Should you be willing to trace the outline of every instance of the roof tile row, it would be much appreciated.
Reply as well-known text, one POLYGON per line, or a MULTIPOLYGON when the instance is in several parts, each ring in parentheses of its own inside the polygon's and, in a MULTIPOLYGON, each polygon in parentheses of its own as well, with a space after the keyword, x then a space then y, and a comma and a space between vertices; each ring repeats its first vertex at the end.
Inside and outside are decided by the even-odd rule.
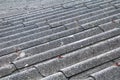
POLYGON ((80 3, 78 1, 63 5, 61 9, 58 4, 57 8, 48 8, 48 11, 43 11, 41 14, 41 11, 32 12, 28 14, 18 15, 10 17, 6 17, 3 21, 2 25, 0 28, 0 74, 1 80, 119 80, 119 66, 114 64, 119 61, 120 56, 119 51, 120 53, 119 43, 120 45, 120 28, 119 30, 120 22, 120 11, 118 6, 119 4, 119 0, 113 0, 115 1, 109 0, 104 1, 102 0, 98 0, 94 1, 91 1, 80 3))

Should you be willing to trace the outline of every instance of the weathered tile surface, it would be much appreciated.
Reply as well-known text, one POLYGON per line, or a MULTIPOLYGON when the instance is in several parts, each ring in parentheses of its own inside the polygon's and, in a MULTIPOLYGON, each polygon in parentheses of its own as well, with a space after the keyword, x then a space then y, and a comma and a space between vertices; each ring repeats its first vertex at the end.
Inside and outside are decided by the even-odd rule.
POLYGON ((0 80, 119 80, 120 78, 120 68, 119 70, 120 62, 119 64, 120 58, 120 7, 119 9, 120 1, 118 0, 91 0, 83 2, 77 0, 73 0, 67 3, 56 5, 46 8, 30 12, 26 14, 12 15, 14 16, 6 17, 0 19, 0 80))

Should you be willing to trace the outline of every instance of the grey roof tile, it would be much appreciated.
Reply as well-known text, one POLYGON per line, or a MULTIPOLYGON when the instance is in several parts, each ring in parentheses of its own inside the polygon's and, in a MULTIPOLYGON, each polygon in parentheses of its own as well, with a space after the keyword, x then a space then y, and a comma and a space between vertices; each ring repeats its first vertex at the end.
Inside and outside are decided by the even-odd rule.
POLYGON ((36 39, 33 40, 28 42, 22 43, 18 45, 15 45, 13 48, 13 46, 3 49, 1 49, 1 51, 3 54, 0 55, 4 55, 4 52, 7 54, 14 52, 16 51, 13 49, 14 47, 17 48, 24 49, 28 47, 29 47, 29 48, 33 46, 42 44, 56 39, 67 36, 71 34, 73 34, 84 30, 80 28, 82 27, 76 27, 78 28, 68 30, 66 31, 59 32, 55 34, 49 35, 42 38, 36 39), (23 46, 23 44, 24 44, 24 45, 23 46), (7 51, 7 52, 6 53, 6 51, 7 51), (10 51, 10 52, 9 53, 9 51, 10 51))
MULTIPOLYGON (((98 20, 92 21, 88 23, 82 25, 84 29, 92 28, 93 27, 97 26, 101 24, 104 24, 108 22, 112 21, 112 20, 114 16, 114 20, 119 19, 119 17, 116 17, 120 15, 120 14, 114 14, 116 15, 109 16, 98 20)), ((103 28, 103 30, 104 30, 104 29, 103 28)))
POLYGON ((103 41, 103 42, 98 43, 92 46, 90 46, 93 50, 94 51, 94 55, 96 55, 109 51, 110 49, 107 41, 103 41))
MULTIPOLYGON (((68 37, 64 37, 57 40, 52 41, 48 43, 38 46, 25 50, 24 51, 26 54, 27 55, 33 54, 31 55, 35 54, 48 50, 54 48, 67 44, 81 39, 94 35, 103 32, 98 28, 92 28, 94 29, 87 30, 82 32, 67 36, 68 37)), ((25 41, 25 38, 21 39, 21 40, 25 41)), ((12 46, 15 42, 12 42, 14 43, 11 43, 12 46)), ((4 45, 5 47, 5 44, 4 45)), ((7 47, 7 44, 6 45, 7 47)))
POLYGON ((110 67, 95 73, 91 74, 91 76, 92 76, 97 80, 119 80, 120 78, 119 74, 120 76, 120 68, 116 66, 112 66, 110 67), (113 74, 114 74, 114 75, 113 76, 113 74))
POLYGON ((120 55, 120 28, 119 30, 120 23, 120 19, 119 0, 92 0, 86 1, 74 0, 71 2, 54 5, 50 7, 46 7, 42 9, 32 11, 28 12, 30 13, 18 14, 8 17, 2 18, 0 24, 0 76, 0 80, 105 80, 119 80, 119 71, 118 67, 120 55))
POLYGON ((104 40, 115 36, 119 35, 119 31, 120 33, 119 29, 113 29, 113 30, 105 32, 106 33, 102 33, 91 37, 88 37, 88 39, 85 39, 78 41, 75 42, 67 45, 65 45, 61 47, 57 48, 44 52, 43 53, 34 55, 30 57, 28 57, 24 59, 17 61, 13 62, 16 64, 16 67, 20 68, 24 66, 26 64, 31 65, 31 64, 39 62, 47 59, 61 55, 66 53, 67 52, 73 51, 74 50, 79 49, 86 46, 93 44, 102 40, 104 40))
POLYGON ((111 50, 116 48, 119 47, 120 40, 118 39, 120 39, 118 35, 117 37, 111 38, 113 39, 108 40, 108 44, 111 50))
POLYGON ((94 4, 90 5, 92 4, 90 3, 87 4, 86 2, 87 7, 89 8, 98 7, 96 6, 100 5, 110 2, 111 0, 107 1, 105 1, 99 2, 93 5, 94 4))
POLYGON ((69 80, 64 76, 65 75, 60 72, 57 73, 52 75, 51 75, 40 80, 69 80))
POLYGON ((71 12, 72 14, 75 10, 76 11, 84 9, 87 9, 84 7, 78 7, 80 8, 69 10, 70 11, 65 10, 62 12, 57 13, 59 14, 54 14, 53 16, 53 14, 45 16, 45 15, 41 16, 41 15, 33 17, 31 19, 27 19, 29 20, 40 21, 40 19, 42 20, 48 19, 52 19, 60 16, 65 16, 63 15, 67 14, 71 12), (45 17, 42 19, 41 19, 43 16, 45 17))
MULTIPOLYGON (((30 16, 27 15, 27 19, 28 17, 33 17, 33 13, 35 13, 38 12, 39 14, 39 16, 41 11, 44 11, 45 9, 48 9, 48 8, 45 8, 44 10, 41 10, 39 11, 38 9, 37 11, 34 12, 31 12, 31 14, 29 14, 30 16), (32 14, 32 15, 31 14, 32 14)), ((76 5, 81 5, 81 1, 78 0, 76 2, 77 2, 77 4, 76 5), (80 3, 78 4, 78 3, 80 3)), ((18 20, 19 20, 19 17, 20 17, 20 19, 22 18, 20 16, 18 17, 18 15, 15 17, 15 21, 16 21, 16 17, 18 17, 18 20)), ((14 17, 12 17, 10 19, 8 18, 8 19, 11 20, 12 18, 14 19, 14 17)), ((57 10, 55 12, 58 11, 59 12, 60 10, 57 10)), ((61 11, 63 10, 64 11, 64 9, 61 9, 61 11)), ((26 16, 24 13, 25 16, 23 16, 23 18, 26 16)), ((61 7, 60 5, 56 5, 61 7)), ((93 2, 96 2, 96 1, 93 1, 93 2)), ((34 14, 34 17, 36 14, 34 14)), ((66 11, 66 9, 65 10, 66 11)), ((70 10, 72 10, 70 9, 70 10)), ((88 2, 89 2, 89 1, 88 2)), ((68 10, 68 9, 67 9, 68 10)), ((48 12, 49 13, 49 12, 48 12)), ((44 13, 43 13, 44 14, 44 13)), ((57 14, 57 13, 56 13, 57 14)))
POLYGON ((15 25, 20 24, 24 22, 24 19, 21 20, 10 23, 13 25, 15 25))
MULTIPOLYGON (((74 22, 74 18, 76 20, 77 17, 77 21, 78 19, 85 18, 86 16, 87 19, 81 20, 81 21, 80 25, 81 24, 88 22, 87 20, 91 21, 92 19, 95 18, 96 20, 96 16, 94 17, 94 14, 95 16, 95 12, 93 15, 92 13, 93 18, 92 18, 90 16, 91 16, 91 14, 83 15, 81 15, 76 17, 65 19, 67 20, 63 20, 51 23, 50 25, 53 27, 62 25, 68 23, 72 22, 73 20, 74 22), (90 19, 87 18, 88 15, 89 17, 91 18, 90 19)), ((108 11, 111 10, 111 6, 108 10, 108 11)), ((86 10, 89 11, 90 13, 90 10, 86 10)), ((84 12, 81 13, 84 14, 84 12)), ((99 15, 98 19, 100 17, 99 15)), ((96 7, 95 9, 97 9, 96 7)), ((92 8, 92 10, 93 10, 93 9, 92 8)), ((102 10, 102 12, 103 12, 103 11, 102 10)), ((98 13, 96 13, 96 14, 97 14, 98 13)))
POLYGON ((93 21, 98 19, 104 18, 110 16, 106 14, 114 12, 119 13, 119 12, 113 9, 112 11, 111 7, 107 9, 106 9, 107 12, 102 12, 102 13, 94 16, 91 16, 91 17, 86 18, 86 19, 82 20, 79 21, 80 24, 87 23, 87 22, 90 22, 91 20, 93 21), (108 11, 107 10, 108 10, 108 11), (109 11, 110 10, 110 11, 109 11))
POLYGON ((39 70, 41 73, 42 74, 46 76, 47 76, 56 72, 60 70, 61 69, 74 64, 83 60, 85 60, 85 59, 90 57, 93 56, 93 52, 88 46, 87 48, 81 49, 65 55, 60 56, 62 57, 60 58, 59 56, 54 59, 47 61, 43 63, 37 64, 36 66, 39 70))
MULTIPOLYGON (((37 32, 41 32, 50 29, 50 27, 49 26, 40 27, 39 29, 37 26, 35 29, 29 30, 28 31, 25 31, 23 32, 23 30, 21 30, 20 29, 18 31, 17 30, 12 32, 11 31, 7 33, 4 33, 0 35, 8 35, 0 39, 0 42, 3 42, 4 41, 5 42, 5 41, 10 41, 11 40, 17 39, 17 38, 24 37, 24 36, 27 36, 31 34, 33 34, 37 32), (20 33, 15 33, 16 32, 22 31, 20 33), (9 35, 9 34, 13 34, 13 35, 9 35), (36 29, 37 28, 37 29, 36 29), (14 34, 13 34, 14 33, 14 34)), ((24 29, 24 28, 23 28, 24 29)))
POLYGON ((60 15, 61 17, 54 18, 50 19, 48 19, 49 23, 53 22, 58 21, 69 18, 80 15, 82 12, 80 11, 83 11, 85 9, 86 11, 86 8, 81 8, 82 9, 78 9, 76 10, 75 8, 75 10, 63 15, 60 15))
POLYGON ((62 70, 64 74, 68 77, 70 77, 74 75, 82 72, 89 69, 104 63, 115 59, 116 58, 120 57, 119 50, 119 48, 116 49, 103 54, 97 56, 86 60, 76 64, 68 67, 66 68, 61 69, 61 72, 62 70))
MULTIPOLYGON (((0 33, 9 31, 14 29, 14 30, 19 28, 24 27, 23 24, 19 24, 11 27, 5 26, 4 26, 3 30, 1 27, 0 32, 0 33), (5 27, 6 27, 6 28, 5 29, 5 27)), ((2 36, 1 35, 1 37, 2 37, 2 36)))
MULTIPOLYGON (((15 35, 16 34, 18 34, 27 30, 37 28, 39 27, 33 25, 29 27, 23 27, 23 25, 18 27, 22 27, 23 28, 14 30, 1 33, 0 37, 1 36, 4 38, 15 35)), ((1 37, 1 39, 2 39, 2 38, 1 37)))
POLYGON ((115 5, 116 8, 120 8, 120 3, 116 4, 115 5))
POLYGON ((117 22, 120 26, 120 19, 116 20, 116 24, 117 22))
POLYGON ((119 24, 117 23, 115 23, 111 21, 112 22, 110 22, 103 24, 102 24, 98 26, 104 30, 104 31, 115 28, 119 27, 119 24))
POLYGON ((114 60, 114 63, 119 63, 120 62, 120 58, 118 58, 114 60))
POLYGON ((35 68, 31 68, 31 69, 20 72, 6 77, 1 79, 2 80, 31 80, 29 79, 34 80, 38 80, 42 78, 43 78, 35 68))
MULTIPOLYGON (((19 15, 21 14, 12 16, 8 17, 5 17, 10 20, 13 18, 13 19, 19 17, 23 17, 21 16, 25 17, 26 16, 23 16, 27 14, 19 15)), ((35 11, 35 10, 30 13, 33 13, 39 12, 40 13, 41 11, 45 11, 43 10, 44 9, 40 10, 35 11)), ((58 5, 55 5, 55 8, 57 6, 62 7, 60 5, 62 4, 58 5)), ((43 8, 45 9, 49 9, 51 7, 47 8, 43 8)), ((81 4, 81 1, 77 1, 80 2, 81 4)), ((59 10, 60 9, 56 10, 59 11, 59 10)), ((78 5, 80 5, 79 3, 78 5)), ((49 10, 48 12, 50 12, 49 10)), ((53 7, 54 7, 54 6, 53 5, 53 7)), ((44 14, 44 13, 43 12, 43 14, 44 14)), ((18 19, 19 21, 19 18, 18 19)))
MULTIPOLYGON (((92 68, 86 71, 71 77, 70 80, 76 80, 76 79, 80 80, 78 79, 83 80, 81 79, 86 80, 86 78, 90 77, 90 75, 94 73, 104 69, 108 67, 113 66, 113 62, 109 62, 104 64, 103 64, 99 66, 92 68)), ((91 78, 94 80, 94 77, 91 78)))
POLYGON ((93 28, 86 30, 83 32, 82 31, 80 35, 79 33, 74 35, 75 39, 79 40, 85 38, 90 37, 90 36, 98 34, 102 32, 102 30, 100 28, 96 27, 94 28, 93 28))
POLYGON ((101 9, 102 8, 113 6, 113 5, 108 2, 105 4, 100 5, 101 9))
MULTIPOLYGON (((91 9, 85 9, 85 11, 83 7, 83 10, 80 11, 79 9, 80 12, 78 12, 82 14, 88 12, 95 10, 93 9, 95 8, 91 9)), ((95 9, 97 10, 96 7, 95 9)), ((98 8, 98 7, 97 6, 97 8, 98 8)), ((82 8, 81 7, 81 9, 82 9, 82 8)), ((76 14, 76 13, 75 12, 75 14, 76 14)), ((79 13, 79 15, 80 15, 80 14, 79 13)))
POLYGON ((15 66, 11 64, 5 64, 1 67, 0 68, 0 77, 6 76, 6 75, 10 74, 16 70, 15 66))
POLYGON ((15 53, 13 54, 12 54, 0 57, 0 67, 1 67, 5 64, 9 64, 17 58, 19 56, 15 53))
POLYGON ((38 23, 39 21, 42 25, 46 25, 47 24, 46 21, 43 20, 43 22, 40 20, 35 20, 37 19, 26 22, 23 22, 24 25, 27 26, 35 24, 33 23, 38 23))
MULTIPOLYGON (((26 55, 29 55, 30 53, 33 54, 33 53, 35 54, 43 51, 48 49, 54 48, 58 46, 55 44, 54 43, 57 43, 59 47, 61 45, 61 40, 57 40, 50 43, 47 43, 40 46, 37 46, 27 50, 25 51, 26 55), (50 44, 52 44, 51 46, 50 44), (44 49, 42 50, 42 49, 44 49), (59 42, 59 43, 58 43, 59 42), (29 53, 29 54, 28 54, 29 53)), ((91 30, 87 30, 85 32, 82 32, 83 35, 82 35, 81 34, 79 35, 79 33, 78 33, 78 37, 77 34, 73 36, 76 36, 76 38, 78 40, 88 36, 87 37, 93 34, 95 34, 97 29, 99 30, 98 28, 95 28, 93 30, 91 29, 91 30), (92 34, 89 34, 90 33, 93 32, 92 34), (94 33, 94 30, 95 30, 95 33, 94 33), (87 35, 88 33, 89 35, 87 35), (88 31, 91 31, 91 32, 88 31), (81 35, 81 37, 80 36, 81 35), (84 33, 84 34, 83 33, 84 33)), ((117 39, 119 39, 119 36, 113 39, 111 39, 109 40, 110 43, 113 43, 113 42, 111 42, 111 40, 113 41, 117 39)), ((11 56, 11 58, 13 58, 12 61, 17 58, 16 57, 18 56, 16 54, 13 54, 15 57, 11 56)), ((64 42, 65 39, 67 39, 67 37, 66 38, 63 38, 63 42, 64 42, 64 44, 62 44, 62 45, 68 44, 69 42, 64 42)), ((104 44, 106 44, 106 42, 102 42, 98 44, 98 47, 99 47, 99 44, 100 44, 104 46, 104 44)), ((8 59, 10 58, 10 55, 9 58, 8 58, 8 56, 4 57, 5 59, 9 60, 6 62, 11 61, 11 60, 8 59)), ((118 47, 118 45, 115 45, 113 46, 114 45, 110 46, 111 49, 114 47, 116 47, 116 46, 118 47)), ((109 48, 106 47, 106 49, 108 49, 109 50, 109 48)), ((97 45, 94 47, 97 48, 97 45)), ((70 37, 68 36, 68 40, 70 37)), ((100 31, 97 31, 97 33, 100 31)), ((72 38, 74 40, 74 39, 72 38)), ((116 43, 117 43, 118 41, 116 43)), ((115 42, 114 42, 115 43, 115 42)), ((105 45, 106 46, 106 45, 105 45)), ((99 48, 98 48, 99 49, 99 48)), ((101 49, 101 48, 100 48, 101 49)), ((98 53, 98 52, 97 52, 98 53)), ((2 59, 2 58, 1 59, 2 59)))
POLYGON ((117 37, 114 37, 105 41, 103 41, 93 45, 94 46, 90 46, 94 51, 94 55, 99 55, 100 54, 108 51, 116 48, 119 47, 119 38, 120 36, 115 36, 117 37))
POLYGON ((51 29, 44 31, 39 32, 38 30, 38 33, 34 33, 36 34, 32 33, 32 35, 29 34, 28 36, 24 36, 20 38, 10 40, 9 38, 9 41, 5 42, 0 44, 0 47, 1 49, 7 47, 15 45, 28 41, 40 38, 46 36, 50 34, 52 34, 62 31, 66 30, 64 29, 66 28, 62 26, 54 29, 51 29))
POLYGON ((109 3, 115 4, 120 2, 119 0, 116 0, 109 3))
POLYGON ((64 24, 65 28, 70 29, 70 28, 74 28, 78 26, 79 26, 77 22, 76 21, 66 24, 64 24))
POLYGON ((40 21, 37 23, 34 24, 37 25, 39 27, 40 27, 48 25, 46 21, 40 21))
POLYGON ((63 7, 63 8, 67 9, 65 8, 73 8, 74 6, 75 4, 76 6, 75 2, 71 2, 71 3, 64 4, 63 7))

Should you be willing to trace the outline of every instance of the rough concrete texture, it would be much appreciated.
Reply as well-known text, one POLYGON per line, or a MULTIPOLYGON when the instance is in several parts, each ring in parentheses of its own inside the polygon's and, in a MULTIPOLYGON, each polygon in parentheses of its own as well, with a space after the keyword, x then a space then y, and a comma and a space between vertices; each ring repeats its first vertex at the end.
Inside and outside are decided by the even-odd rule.
MULTIPOLYGON (((8 16, 9 15, 19 13, 28 12, 32 10, 32 11, 38 9, 48 6, 50 6, 59 4, 67 2, 73 1, 75 0, 0 0, 0 17, 8 16)), ((81 0, 81 2, 86 1, 91 1, 89 0, 81 0)))

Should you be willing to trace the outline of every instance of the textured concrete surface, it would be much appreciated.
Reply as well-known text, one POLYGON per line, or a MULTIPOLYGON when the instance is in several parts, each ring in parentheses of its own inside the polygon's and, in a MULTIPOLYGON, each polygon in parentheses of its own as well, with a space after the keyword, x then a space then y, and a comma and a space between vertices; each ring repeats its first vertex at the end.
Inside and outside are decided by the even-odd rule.
MULTIPOLYGON (((1 17, 9 15, 18 13, 29 12, 31 10, 35 10, 41 8, 45 6, 57 5, 58 4, 68 2, 73 1, 75 0, 0 0, 0 17, 1 17)), ((91 1, 89 0, 79 0, 82 1, 91 1)))
MULTIPOLYGON (((0 80, 119 80, 120 78, 120 62, 119 64, 120 58, 120 10, 119 6, 120 4, 120 0, 100 0, 84 2, 84 3, 78 0, 72 1, 74 2, 62 4, 58 4, 54 2, 54 6, 40 10, 33 11, 26 14, 16 15, 9 17, 2 18, 0 24, 0 80)), ((49 2, 45 2, 45 4, 50 4, 49 2)), ((23 11, 29 11, 28 8, 23 11)))

